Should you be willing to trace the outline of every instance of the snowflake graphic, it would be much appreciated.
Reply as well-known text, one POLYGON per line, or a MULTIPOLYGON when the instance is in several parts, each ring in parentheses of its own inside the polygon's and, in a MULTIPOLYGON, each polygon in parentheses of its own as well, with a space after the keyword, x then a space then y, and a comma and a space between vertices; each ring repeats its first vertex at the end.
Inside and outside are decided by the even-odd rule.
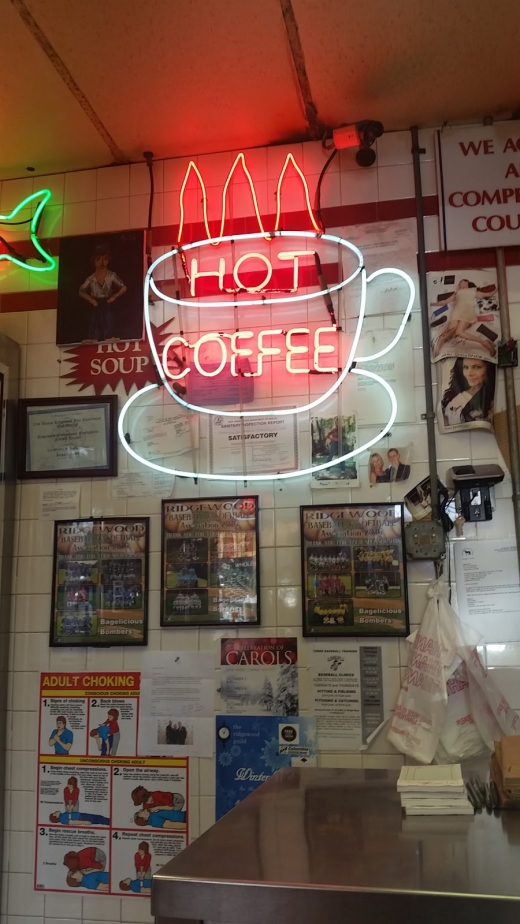
POLYGON ((218 794, 217 798, 223 811, 220 812, 220 817, 229 811, 240 801, 237 797, 235 790, 221 790, 218 794))
POLYGON ((233 757, 238 757, 242 753, 241 748, 238 744, 234 744, 231 748, 229 754, 233 757))
POLYGON ((231 765, 232 761, 232 756, 230 752, 224 752, 220 754, 218 759, 221 766, 227 767, 231 765))
POLYGON ((287 758, 279 753, 279 745, 277 739, 273 737, 273 738, 264 741, 264 746, 261 751, 261 757, 263 761, 272 772, 273 772, 287 765, 287 758))
POLYGON ((316 739, 316 728, 314 724, 309 724, 304 730, 303 737, 307 744, 311 744, 315 743, 316 739))
POLYGON ((254 722, 252 725, 252 731, 255 732, 256 732, 260 731, 260 725, 258 722, 254 722))

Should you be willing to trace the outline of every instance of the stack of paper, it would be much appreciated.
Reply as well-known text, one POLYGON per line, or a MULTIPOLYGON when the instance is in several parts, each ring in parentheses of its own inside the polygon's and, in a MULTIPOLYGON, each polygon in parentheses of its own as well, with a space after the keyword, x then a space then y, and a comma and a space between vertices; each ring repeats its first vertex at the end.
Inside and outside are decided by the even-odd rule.
POLYGON ((414 767, 408 766, 402 768, 397 785, 397 789, 401 797, 401 804, 407 815, 472 815, 474 810, 467 796, 464 783, 462 777, 460 764, 422 767, 414 767))

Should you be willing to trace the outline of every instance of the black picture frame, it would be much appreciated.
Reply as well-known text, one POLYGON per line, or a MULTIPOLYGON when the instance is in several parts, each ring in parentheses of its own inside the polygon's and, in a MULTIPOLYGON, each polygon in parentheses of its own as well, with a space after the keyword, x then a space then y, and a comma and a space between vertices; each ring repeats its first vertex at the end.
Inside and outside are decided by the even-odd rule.
POLYGON ((57 294, 56 344, 65 347, 85 343, 142 340, 144 335, 143 288, 145 269, 144 231, 140 228, 122 231, 65 237, 61 238, 57 294), (94 281, 97 270, 107 274, 100 288, 94 281), (101 257, 103 268, 97 265, 101 257))
POLYGON ((18 403, 18 440, 17 477, 22 480, 29 479, 52 479, 109 477, 118 476, 117 432, 118 395, 109 396, 20 399, 18 403), (73 426, 83 417, 92 430, 92 422, 88 422, 88 413, 95 416, 98 408, 106 408, 103 420, 98 419, 95 423, 100 429, 99 437, 105 440, 104 452, 105 464, 81 465, 81 456, 86 447, 77 441, 74 446, 74 435, 71 431, 73 426), (45 415, 50 415, 47 419, 47 435, 44 428, 41 434, 44 445, 44 453, 52 460, 52 449, 51 440, 55 441, 55 451, 59 450, 61 441, 61 455, 66 464, 66 454, 77 461, 70 467, 33 467, 31 448, 33 425, 45 428, 45 415), (68 426, 72 445, 64 446, 62 433, 52 432, 53 425, 56 431, 62 426, 64 435, 68 426), (62 408, 65 413, 61 420, 57 419, 62 408), (67 409, 70 420, 67 424, 67 409))
POLYGON ((162 543, 161 548, 161 604, 160 627, 188 627, 260 626, 259 512, 258 495, 249 494, 204 498, 163 500, 161 512, 162 543))
POLYGON ((110 517, 90 517, 55 521, 53 549, 53 571, 49 647, 84 647, 147 646, 148 610, 150 517, 143 516, 110 517), (105 534, 104 544, 93 537, 105 534), (105 601, 113 604, 111 609, 103 605, 105 601))
POLYGON ((391 502, 386 504, 341 503, 300 506, 302 598, 302 627, 304 637, 380 638, 405 637, 409 634, 409 618, 406 559, 404 540, 404 504, 391 502))

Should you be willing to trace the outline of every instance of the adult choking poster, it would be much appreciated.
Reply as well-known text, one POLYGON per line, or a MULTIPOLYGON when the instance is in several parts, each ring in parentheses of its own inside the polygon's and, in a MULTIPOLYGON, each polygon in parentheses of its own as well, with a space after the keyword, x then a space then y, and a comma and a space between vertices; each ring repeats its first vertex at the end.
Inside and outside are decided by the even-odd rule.
POLYGON ((117 672, 41 673, 40 688, 35 880, 35 888, 40 891, 51 891, 150 896, 152 875, 186 846, 188 833, 188 762, 186 758, 137 757, 137 740, 139 720, 140 672, 117 672))

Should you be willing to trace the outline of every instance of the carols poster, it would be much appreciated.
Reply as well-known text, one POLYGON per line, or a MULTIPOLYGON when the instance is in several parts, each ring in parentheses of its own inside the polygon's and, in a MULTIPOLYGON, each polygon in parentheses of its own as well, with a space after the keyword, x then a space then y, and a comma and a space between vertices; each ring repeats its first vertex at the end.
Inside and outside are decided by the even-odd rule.
POLYGON ((41 673, 40 689, 35 878, 35 889, 46 891, 150 896, 152 875, 187 845, 188 763, 187 758, 137 758, 137 736, 139 720, 140 674, 136 672, 86 673, 41 673))
POLYGON ((228 714, 255 715, 298 715, 298 696, 297 637, 279 637, 277 638, 239 638, 221 639, 221 691, 222 711, 228 714))

